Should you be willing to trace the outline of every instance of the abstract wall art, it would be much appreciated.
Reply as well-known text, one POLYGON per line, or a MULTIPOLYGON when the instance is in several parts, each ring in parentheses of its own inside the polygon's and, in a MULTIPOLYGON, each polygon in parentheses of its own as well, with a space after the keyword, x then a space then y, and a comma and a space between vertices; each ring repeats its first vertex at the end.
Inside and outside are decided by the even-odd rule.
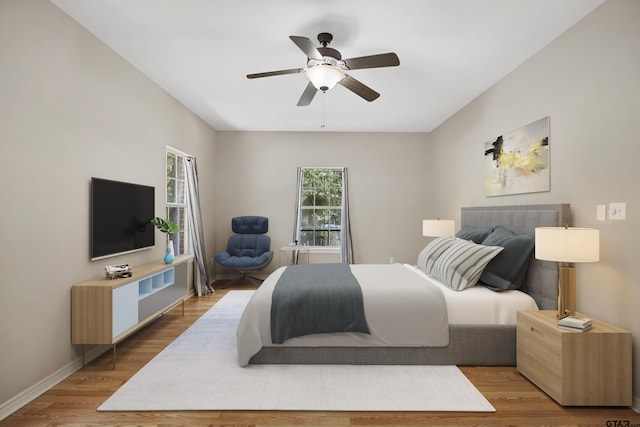
POLYGON ((549 116, 499 136, 484 144, 485 164, 485 196, 495 196, 550 191, 549 150, 549 116))

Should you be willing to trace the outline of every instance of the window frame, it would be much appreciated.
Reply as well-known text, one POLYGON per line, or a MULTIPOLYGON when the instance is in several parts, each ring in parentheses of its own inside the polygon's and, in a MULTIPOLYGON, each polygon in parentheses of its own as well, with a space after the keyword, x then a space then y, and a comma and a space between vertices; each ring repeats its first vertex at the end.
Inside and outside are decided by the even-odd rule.
POLYGON ((189 208, 187 200, 188 196, 185 163, 190 155, 167 145, 165 157, 165 218, 177 223, 180 227, 179 233, 171 233, 168 238, 172 240, 175 256, 190 254, 192 253, 192 246, 190 240, 187 217, 189 208), (169 160, 170 156, 175 158, 174 167, 170 169, 169 160), (174 199, 169 201, 172 193, 177 192, 174 199))
POLYGON ((342 245, 342 229, 344 210, 344 167, 298 167, 298 184, 296 208, 297 219, 294 234, 294 239, 298 244, 309 246, 314 253, 335 253, 340 252, 342 245), (315 182, 311 185, 305 181, 305 174, 314 173, 330 173, 339 177, 339 195, 335 194, 336 189, 335 185, 319 185, 315 182), (319 225, 318 220, 323 217, 329 221, 319 225), (322 204, 317 203, 320 198, 321 203, 324 196, 326 203, 322 204), (313 194, 313 203, 309 203, 309 198, 313 194), (316 244, 325 240, 328 244, 316 244), (335 216, 335 211, 339 211, 339 215, 335 216), (307 216, 304 211, 311 211, 307 216), (335 203, 339 197, 339 204, 335 203), (307 237, 310 233, 311 238, 307 237))

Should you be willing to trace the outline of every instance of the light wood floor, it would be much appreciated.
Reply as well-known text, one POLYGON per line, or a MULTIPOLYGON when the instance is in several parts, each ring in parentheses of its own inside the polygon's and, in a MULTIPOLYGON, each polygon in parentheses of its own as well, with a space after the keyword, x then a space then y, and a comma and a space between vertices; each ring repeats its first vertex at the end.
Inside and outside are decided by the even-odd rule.
MULTIPOLYGON (((462 371, 496 409, 496 413, 400 412, 296 412, 274 411, 203 411, 181 412, 97 412, 96 408, 159 352, 226 294, 226 289, 200 298, 194 297, 185 302, 185 316, 178 307, 118 345, 118 361, 116 371, 112 367, 111 352, 107 352, 1 422, 0 426, 97 426, 128 425, 155 426, 368 426, 471 425, 502 425, 535 426, 547 425, 624 426, 640 425, 640 415, 628 408, 562 408, 518 373, 514 367, 461 367, 462 371), (614 420, 623 421, 615 425, 614 420)), ((240 284, 231 289, 252 289, 251 285, 240 284)))

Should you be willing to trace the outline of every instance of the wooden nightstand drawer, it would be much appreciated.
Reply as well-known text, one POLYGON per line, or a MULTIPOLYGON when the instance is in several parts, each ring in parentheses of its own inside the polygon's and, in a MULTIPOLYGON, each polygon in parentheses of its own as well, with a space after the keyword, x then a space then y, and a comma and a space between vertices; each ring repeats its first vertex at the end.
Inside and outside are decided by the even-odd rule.
POLYGON ((557 330, 544 323, 539 322, 529 316, 525 316, 518 312, 517 327, 517 351, 516 358, 518 371, 542 389, 553 398, 558 401, 562 395, 562 382, 558 380, 562 375, 561 341, 557 330))
POLYGON ((557 328, 556 324, 555 311, 518 311, 517 328, 517 369, 525 376, 562 405, 631 406, 631 334, 627 331, 594 319, 592 328, 583 332, 564 331, 557 328))

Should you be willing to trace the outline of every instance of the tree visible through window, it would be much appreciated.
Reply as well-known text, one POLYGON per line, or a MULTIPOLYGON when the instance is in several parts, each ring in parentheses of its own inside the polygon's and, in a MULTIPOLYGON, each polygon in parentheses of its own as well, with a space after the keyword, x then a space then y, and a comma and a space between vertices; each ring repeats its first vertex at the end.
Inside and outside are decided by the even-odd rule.
POLYGON ((187 240, 186 199, 185 160, 185 156, 178 152, 173 150, 167 149, 166 164, 166 218, 179 225, 180 229, 179 233, 173 233, 170 237, 173 242, 174 248, 174 252, 176 256, 189 252, 189 246, 187 240))
POLYGON ((300 187, 299 185, 298 226, 297 235, 299 240, 299 244, 312 246, 339 247, 341 243, 341 229, 343 209, 343 168, 301 168, 300 187))

